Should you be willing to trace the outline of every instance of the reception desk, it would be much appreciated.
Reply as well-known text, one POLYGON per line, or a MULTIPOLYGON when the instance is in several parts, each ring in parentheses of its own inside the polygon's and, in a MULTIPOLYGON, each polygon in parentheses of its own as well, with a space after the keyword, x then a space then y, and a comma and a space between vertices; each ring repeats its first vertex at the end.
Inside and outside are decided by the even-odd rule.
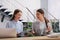
POLYGON ((54 38, 50 38, 46 36, 40 36, 36 37, 26 37, 14 38, 1 38, 0 40, 60 40, 60 37, 54 38))

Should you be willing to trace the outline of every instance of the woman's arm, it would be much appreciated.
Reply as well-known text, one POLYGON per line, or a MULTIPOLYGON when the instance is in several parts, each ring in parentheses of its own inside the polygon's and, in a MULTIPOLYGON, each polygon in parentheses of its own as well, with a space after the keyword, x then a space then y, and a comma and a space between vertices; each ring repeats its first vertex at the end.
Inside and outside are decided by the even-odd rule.
POLYGON ((32 33, 35 34, 35 22, 33 22, 32 25, 32 33))
POLYGON ((22 22, 18 23, 21 25, 17 26, 18 28, 17 27, 18 32, 17 35, 19 38, 19 36, 23 37, 24 36, 23 27, 23 23, 22 22))
POLYGON ((49 33, 50 32, 52 31, 52 28, 51 23, 46 24, 48 25, 47 29, 49 33))
POLYGON ((46 23, 47 29, 46 33, 47 32, 52 32, 52 26, 48 19, 45 17, 44 18, 46 23))

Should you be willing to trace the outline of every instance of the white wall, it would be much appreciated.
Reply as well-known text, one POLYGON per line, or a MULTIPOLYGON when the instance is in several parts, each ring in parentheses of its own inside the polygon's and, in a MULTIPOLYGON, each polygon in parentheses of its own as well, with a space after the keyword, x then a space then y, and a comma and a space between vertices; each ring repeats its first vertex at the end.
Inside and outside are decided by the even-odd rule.
MULTIPOLYGON (((48 11, 54 16, 58 19, 60 19, 60 0, 48 0, 48 11)), ((49 18, 52 19, 54 18, 49 15, 49 18)))

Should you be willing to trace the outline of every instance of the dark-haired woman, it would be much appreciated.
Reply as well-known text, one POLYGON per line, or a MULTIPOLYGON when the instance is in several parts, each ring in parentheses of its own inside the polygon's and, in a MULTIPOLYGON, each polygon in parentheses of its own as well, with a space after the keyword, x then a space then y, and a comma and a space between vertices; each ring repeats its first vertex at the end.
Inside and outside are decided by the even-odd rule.
POLYGON ((45 16, 44 18, 44 11, 42 9, 38 9, 36 12, 37 21, 33 22, 32 31, 36 36, 43 36, 50 32, 51 30, 51 28, 49 24, 48 25, 49 21, 45 16))
POLYGON ((24 36, 23 31, 23 23, 19 21, 22 15, 22 11, 18 9, 17 8, 14 12, 12 17, 10 21, 7 23, 6 28, 16 28, 17 34, 17 36, 24 36))

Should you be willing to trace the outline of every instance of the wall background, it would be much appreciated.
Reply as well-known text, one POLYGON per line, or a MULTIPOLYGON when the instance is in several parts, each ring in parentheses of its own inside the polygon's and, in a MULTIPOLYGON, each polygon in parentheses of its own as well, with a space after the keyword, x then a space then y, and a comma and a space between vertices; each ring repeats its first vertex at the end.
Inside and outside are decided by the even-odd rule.
MULTIPOLYGON (((48 11, 58 19, 60 19, 60 0, 49 0, 48 3, 48 11)), ((53 17, 49 16, 50 19, 53 19, 53 17)))

